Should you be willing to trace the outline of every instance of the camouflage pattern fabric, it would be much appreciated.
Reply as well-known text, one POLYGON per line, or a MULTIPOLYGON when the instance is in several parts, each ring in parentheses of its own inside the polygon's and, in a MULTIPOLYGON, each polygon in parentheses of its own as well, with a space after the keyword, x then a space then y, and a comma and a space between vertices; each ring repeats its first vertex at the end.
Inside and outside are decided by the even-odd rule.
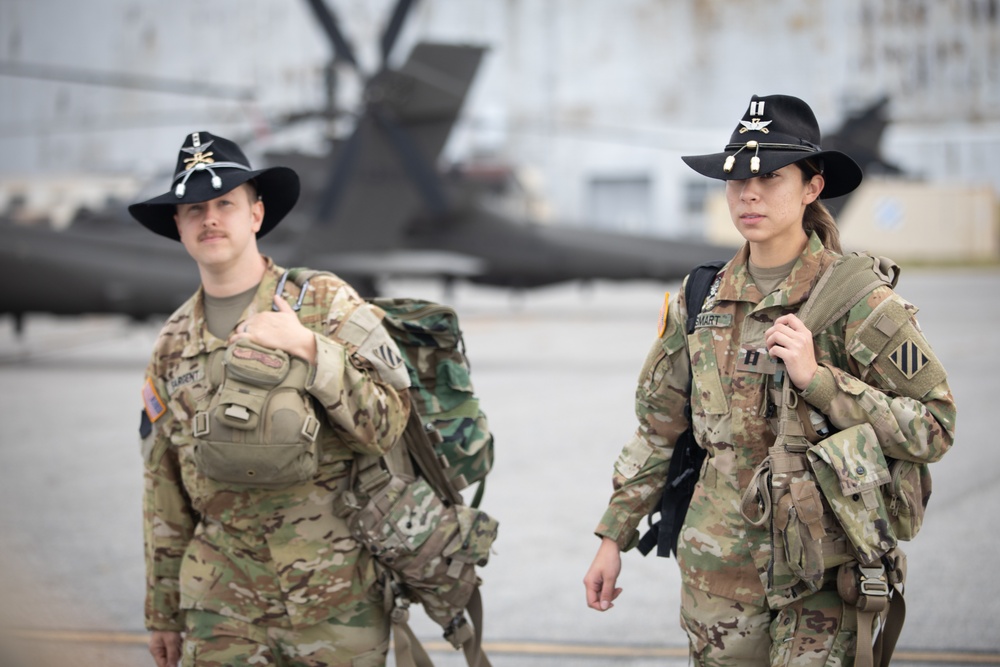
POLYGON ((854 613, 844 613, 844 603, 835 589, 826 587, 783 608, 777 613, 766 607, 758 607, 716 596, 685 584, 682 588, 681 624, 688 636, 692 662, 699 667, 744 667, 748 665, 780 665, 790 667, 849 667, 853 664, 857 633, 854 613))
POLYGON ((860 424, 847 428, 808 449, 808 459, 825 498, 852 545, 852 551, 862 565, 871 565, 897 545, 897 539, 892 530, 880 487, 891 480, 886 462, 870 425, 860 424))
MULTIPOLYGON (((184 610, 208 611, 246 623, 302 629, 329 620, 350 626, 370 614, 368 598, 377 579, 371 556, 361 549, 341 516, 340 485, 345 484, 351 460, 357 453, 379 456, 391 447, 407 424, 409 396, 386 381, 371 362, 358 354, 357 347, 332 340, 333 333, 366 304, 349 286, 330 274, 311 281, 299 315, 302 323, 317 333, 317 363, 310 370, 306 388, 315 401, 320 420, 318 473, 308 481, 281 488, 262 488, 214 481, 199 472, 193 458, 192 416, 204 409, 215 389, 205 372, 208 355, 226 344, 206 331, 201 290, 170 317, 159 335, 146 375, 143 450, 145 463, 144 528, 147 578, 146 627, 151 630, 182 631, 184 610)), ((268 259, 266 273, 245 316, 270 308, 282 271, 268 259)), ((298 286, 289 281, 284 295, 292 302, 300 295, 298 286)), ((386 335, 384 343, 395 347, 386 335)))
POLYGON ((354 534, 423 607, 433 620, 446 629, 462 614, 479 581, 474 568, 487 565, 491 547, 497 536, 498 522, 479 510, 463 505, 445 505, 427 481, 421 478, 410 480, 395 475, 387 484, 371 497, 350 521, 354 534))
POLYGON ((368 613, 360 612, 348 626, 335 623, 322 623, 299 630, 287 626, 265 626, 250 624, 210 612, 192 611, 187 614, 186 635, 189 640, 183 647, 182 667, 337 667, 384 667, 389 643, 389 628, 380 600, 371 600, 368 613))
POLYGON ((414 406, 426 424, 434 427, 439 437, 433 447, 447 462, 446 474, 458 491, 484 479, 492 467, 494 458, 494 441, 486 418, 475 395, 461 332, 455 311, 449 307, 417 299, 383 299, 371 301, 386 313, 384 323, 406 359, 411 381, 411 396, 414 406))
MULTIPOLYGON (((636 394, 637 432, 625 445, 615 465, 612 497, 595 532, 615 540, 623 550, 633 547, 638 539, 637 526, 659 500, 674 444, 686 427, 687 379, 689 366, 694 380, 691 394, 692 424, 697 442, 708 452, 678 543, 678 560, 684 584, 731 600, 778 609, 811 592, 806 585, 786 586, 774 579, 772 567, 776 557, 771 527, 750 525, 740 514, 740 500, 776 438, 768 424, 768 360, 762 336, 778 316, 795 311, 805 301, 818 277, 839 256, 825 249, 814 233, 786 280, 771 294, 762 296, 747 272, 748 247, 744 247, 721 271, 691 337, 685 335, 686 306, 681 292, 670 302, 664 334, 655 340, 641 371, 636 394)), ((809 387, 799 394, 839 431, 864 422, 872 426, 885 459, 935 462, 952 446, 957 410, 943 370, 915 321, 916 309, 885 286, 876 288, 834 324, 814 337, 819 370, 809 387)))

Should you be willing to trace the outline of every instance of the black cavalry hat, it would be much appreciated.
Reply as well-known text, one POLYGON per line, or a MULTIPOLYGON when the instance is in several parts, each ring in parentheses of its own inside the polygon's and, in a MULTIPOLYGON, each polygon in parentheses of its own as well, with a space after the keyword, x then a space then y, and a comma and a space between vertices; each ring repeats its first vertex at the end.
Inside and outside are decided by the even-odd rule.
POLYGON ((299 178, 292 169, 285 167, 272 167, 260 170, 252 170, 248 160, 239 147, 230 140, 203 131, 192 133, 186 137, 180 150, 170 192, 145 201, 128 206, 129 213, 139 222, 151 231, 174 240, 180 240, 174 219, 177 204, 198 203, 214 199, 251 180, 255 182, 258 193, 265 205, 265 215, 257 237, 262 237, 277 225, 293 207, 297 201, 300 190, 299 178))
POLYGON ((846 194, 854 190, 862 180, 862 170, 848 155, 836 150, 822 150, 820 144, 821 136, 816 118, 809 106, 798 98, 784 95, 758 96, 754 95, 746 113, 733 133, 723 152, 713 154, 681 157, 695 171, 711 178, 725 180, 743 180, 769 173, 793 163, 808 159, 819 167, 825 179, 825 185, 820 198, 832 198, 846 194))

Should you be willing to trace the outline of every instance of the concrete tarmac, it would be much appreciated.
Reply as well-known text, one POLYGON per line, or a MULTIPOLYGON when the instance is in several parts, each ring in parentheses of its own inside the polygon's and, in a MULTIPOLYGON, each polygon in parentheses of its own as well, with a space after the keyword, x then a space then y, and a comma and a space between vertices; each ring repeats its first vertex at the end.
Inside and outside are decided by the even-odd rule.
MULTIPOLYGON (((562 665, 686 665, 686 639, 678 624, 679 578, 674 561, 626 553, 620 583, 624 590, 614 609, 602 614, 586 608, 582 579, 599 543, 592 533, 609 496, 612 463, 634 428, 633 399, 636 377, 653 337, 664 289, 674 292, 678 285, 566 285, 523 293, 459 286, 448 296, 434 283, 390 283, 389 295, 422 296, 455 304, 462 318, 476 388, 496 436, 497 456, 483 506, 502 521, 492 562, 483 571, 487 645, 494 666, 539 667, 562 665)), ((131 323, 119 317, 57 318, 29 317, 24 337, 16 337, 10 318, 0 320, 0 665, 154 665, 144 648, 141 516, 141 465, 137 434, 142 373, 159 325, 131 323)), ((1000 327, 1000 271, 969 269, 904 271, 897 291, 920 307, 919 321, 946 368, 959 406, 958 438, 954 450, 933 467, 934 491, 922 533, 908 547, 907 617, 894 665, 1000 664, 1000 577, 994 569, 1000 542, 1000 447, 995 446, 991 419, 1000 390, 1000 359, 994 342, 1000 327)), ((412 625, 430 647, 438 667, 463 666, 464 660, 442 644, 439 629, 415 609, 412 625)))

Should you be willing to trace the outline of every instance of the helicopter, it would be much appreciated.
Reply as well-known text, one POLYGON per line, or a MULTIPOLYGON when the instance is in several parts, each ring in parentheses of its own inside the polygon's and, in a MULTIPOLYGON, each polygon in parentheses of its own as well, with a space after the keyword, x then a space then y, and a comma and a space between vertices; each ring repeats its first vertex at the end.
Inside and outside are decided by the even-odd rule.
MULTIPOLYGON (((702 261, 731 258, 736 248, 698 241, 678 240, 532 222, 504 215, 484 206, 472 183, 436 167, 487 50, 485 46, 423 42, 416 44, 401 67, 389 67, 389 57, 415 0, 397 0, 380 38, 381 63, 373 75, 364 78, 353 49, 343 33, 335 12, 322 0, 305 0, 331 47, 330 70, 336 65, 357 68, 365 83, 361 106, 351 133, 320 156, 286 152, 265 154, 265 162, 295 168, 303 184, 299 203, 278 228, 261 241, 261 250, 283 266, 308 266, 335 272, 366 296, 375 296, 381 279, 399 277, 435 278, 451 283, 458 280, 505 288, 528 289, 570 281, 677 280, 702 261)), ((149 233, 127 217, 124 201, 108 210, 82 212, 69 228, 58 230, 0 222, 0 278, 20 288, 0 294, 0 312, 12 314, 20 331, 25 314, 36 312, 57 314, 120 313, 139 320, 170 313, 198 287, 198 276, 182 245, 149 233)), ((331 117, 338 112, 332 108, 298 113, 298 117, 331 117)))

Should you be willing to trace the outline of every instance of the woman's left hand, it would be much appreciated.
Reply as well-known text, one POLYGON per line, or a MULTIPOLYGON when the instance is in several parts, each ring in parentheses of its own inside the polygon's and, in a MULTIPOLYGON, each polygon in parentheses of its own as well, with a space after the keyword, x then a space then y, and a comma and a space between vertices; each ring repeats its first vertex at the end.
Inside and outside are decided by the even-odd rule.
POLYGON ((796 315, 790 314, 777 318, 772 326, 765 333, 765 342, 769 355, 784 362, 790 380, 800 390, 805 389, 812 380, 818 368, 815 357, 812 333, 796 315))

